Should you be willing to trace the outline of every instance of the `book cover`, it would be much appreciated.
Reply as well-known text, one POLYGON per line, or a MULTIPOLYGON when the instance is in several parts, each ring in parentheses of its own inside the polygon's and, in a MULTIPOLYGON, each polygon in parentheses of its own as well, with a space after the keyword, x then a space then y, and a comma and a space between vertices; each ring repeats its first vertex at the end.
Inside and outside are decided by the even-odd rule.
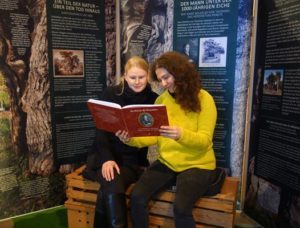
POLYGON ((160 126, 165 125, 169 125, 168 120, 166 108, 164 105, 159 105, 155 104, 151 105, 147 104, 129 105, 122 107, 116 103, 92 99, 89 99, 87 103, 89 109, 95 122, 98 129, 102 129, 111 132, 115 133, 119 130, 126 130, 131 137, 144 136, 158 136, 160 126))

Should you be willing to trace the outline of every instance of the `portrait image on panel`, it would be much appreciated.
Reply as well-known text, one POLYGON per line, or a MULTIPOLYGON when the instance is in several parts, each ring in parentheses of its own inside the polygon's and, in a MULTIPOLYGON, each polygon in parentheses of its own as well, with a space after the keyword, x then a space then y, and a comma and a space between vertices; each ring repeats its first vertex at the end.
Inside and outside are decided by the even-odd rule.
POLYGON ((190 60, 192 62, 196 64, 198 61, 198 39, 196 38, 188 39, 180 39, 177 44, 176 50, 187 56, 190 60))
POLYGON ((54 49, 53 52, 54 77, 84 77, 84 51, 82 50, 70 50, 54 49))
POLYGON ((227 43, 227 37, 210 37, 206 38, 200 38, 199 45, 199 67, 226 67, 226 63, 227 43))
POLYGON ((263 93, 263 94, 268 95, 274 95, 281 96, 282 94, 283 82, 284 70, 282 69, 268 69, 264 71, 263 93))

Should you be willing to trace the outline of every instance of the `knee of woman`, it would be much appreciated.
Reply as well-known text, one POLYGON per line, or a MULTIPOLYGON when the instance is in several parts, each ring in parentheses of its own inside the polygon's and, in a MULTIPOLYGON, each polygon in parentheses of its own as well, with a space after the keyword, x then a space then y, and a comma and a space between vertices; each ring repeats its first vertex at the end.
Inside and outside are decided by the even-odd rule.
POLYGON ((134 206, 140 206, 144 207, 147 206, 148 203, 146 197, 140 192, 133 190, 131 194, 130 201, 131 201, 131 205, 134 206))

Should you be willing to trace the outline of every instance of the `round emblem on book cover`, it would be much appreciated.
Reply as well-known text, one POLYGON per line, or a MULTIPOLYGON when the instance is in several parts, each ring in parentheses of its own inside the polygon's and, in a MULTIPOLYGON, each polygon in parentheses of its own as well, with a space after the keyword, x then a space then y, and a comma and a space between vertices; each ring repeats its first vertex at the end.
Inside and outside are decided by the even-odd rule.
POLYGON ((140 124, 145 127, 151 127, 153 125, 154 121, 154 120, 153 116, 149 113, 142 113, 139 115, 139 119, 138 119, 140 124))

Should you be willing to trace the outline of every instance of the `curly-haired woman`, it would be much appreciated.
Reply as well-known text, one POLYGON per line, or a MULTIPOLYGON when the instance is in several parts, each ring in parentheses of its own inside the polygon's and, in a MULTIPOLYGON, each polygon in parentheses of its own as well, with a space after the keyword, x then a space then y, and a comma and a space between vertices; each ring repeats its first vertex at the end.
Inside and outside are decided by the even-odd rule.
POLYGON ((166 105, 170 126, 161 126, 160 131, 160 136, 156 137, 137 137, 129 138, 127 131, 119 131, 115 134, 124 142, 132 146, 141 147, 157 144, 158 146, 159 158, 143 174, 134 187, 131 196, 131 210, 133 227, 138 228, 144 228, 148 227, 148 203, 152 196, 161 191, 176 180, 176 189, 174 205, 174 210, 175 224, 177 228, 184 227, 184 228, 195 227, 195 222, 192 214, 192 210, 196 201, 205 194, 215 175, 216 161, 212 143, 217 115, 216 107, 212 97, 208 92, 201 88, 199 73, 197 71, 193 63, 190 63, 187 57, 177 52, 168 52, 163 54, 154 61, 151 71, 153 80, 159 81, 166 90, 157 98, 155 103, 166 105))

